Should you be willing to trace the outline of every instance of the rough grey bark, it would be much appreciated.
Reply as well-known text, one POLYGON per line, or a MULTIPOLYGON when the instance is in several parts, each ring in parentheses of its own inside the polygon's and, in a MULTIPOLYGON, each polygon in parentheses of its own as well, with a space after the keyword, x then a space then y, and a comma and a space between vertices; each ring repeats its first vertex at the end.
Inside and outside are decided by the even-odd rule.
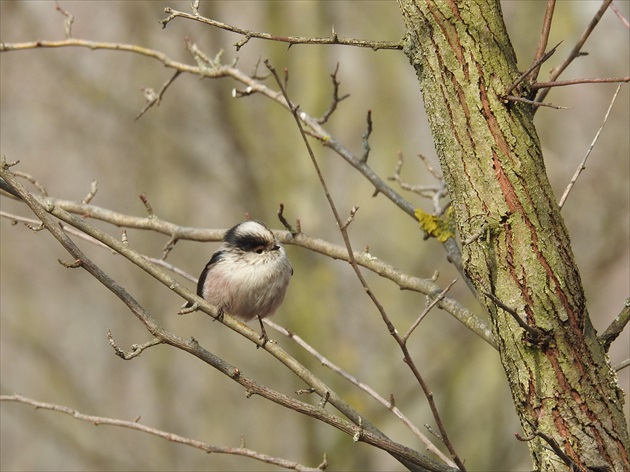
POLYGON ((533 438, 528 442, 535 470, 566 470, 570 464, 578 470, 630 470, 628 433, 623 410, 623 394, 589 319, 584 294, 567 231, 546 174, 542 153, 529 105, 504 101, 501 97, 519 75, 514 52, 507 34, 498 0, 399 0, 406 26, 405 51, 417 73, 436 148, 448 187, 462 241, 472 241, 462 248, 464 270, 475 286, 491 316, 501 358, 525 435, 533 438), (528 332, 519 325, 510 311, 522 318, 532 329, 528 332))

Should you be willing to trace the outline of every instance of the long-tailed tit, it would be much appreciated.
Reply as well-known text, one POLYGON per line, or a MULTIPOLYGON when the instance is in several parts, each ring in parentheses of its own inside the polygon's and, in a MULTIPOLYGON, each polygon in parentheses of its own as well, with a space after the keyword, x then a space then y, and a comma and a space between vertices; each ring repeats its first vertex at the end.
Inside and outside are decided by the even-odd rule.
MULTIPOLYGON (((262 319, 273 315, 283 302, 288 284, 293 271, 284 248, 269 229, 263 223, 253 220, 248 220, 237 225, 227 231, 223 239, 223 243, 213 255, 198 279, 197 291, 198 295, 218 307, 220 316, 224 311, 246 322, 258 316, 265 337, 262 319)), ((188 302, 183 308, 192 308, 192 303, 188 302)))

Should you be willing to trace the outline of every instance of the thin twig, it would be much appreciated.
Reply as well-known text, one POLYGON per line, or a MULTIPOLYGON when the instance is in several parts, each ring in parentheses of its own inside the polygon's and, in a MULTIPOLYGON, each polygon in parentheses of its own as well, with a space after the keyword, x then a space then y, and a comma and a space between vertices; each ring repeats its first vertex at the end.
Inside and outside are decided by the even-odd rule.
POLYGON ((155 216, 154 211, 151 204, 150 203, 146 194, 144 193, 143 193, 139 195, 139 197, 143 204, 147 212, 149 218, 154 218, 155 216))
POLYGON ((568 109, 568 107, 554 105, 550 103, 546 103, 528 99, 527 98, 509 95, 503 97, 504 100, 520 102, 528 104, 536 108, 539 107, 547 107, 555 109, 568 109))
POLYGON ((168 88, 182 72, 181 70, 176 70, 174 74, 166 81, 158 93, 156 93, 151 89, 147 89, 143 90, 147 99, 147 103, 141 111, 135 118, 136 121, 145 114, 149 109, 155 105, 159 105, 161 101, 164 94, 168 88))
POLYGON ((582 84, 603 83, 623 83, 630 82, 630 75, 625 77, 607 78, 589 78, 568 80, 564 81, 544 82, 538 82, 532 85, 530 89, 535 90, 545 88, 558 87, 582 84))
POLYGON ((38 401, 18 394, 0 396, 0 401, 9 402, 17 402, 33 406, 37 409, 49 410, 64 413, 78 420, 88 422, 96 426, 103 425, 115 426, 138 431, 162 438, 172 442, 181 444, 201 450, 207 453, 217 453, 248 457, 255 460, 288 469, 307 472, 314 472, 324 470, 327 464, 325 460, 316 468, 308 467, 296 462, 260 453, 251 449, 218 446, 192 439, 142 424, 138 422, 85 414, 66 406, 38 401))
MULTIPOLYGON (((547 46, 556 2, 556 0, 548 0, 542 29, 539 39, 537 50, 533 62, 536 63, 543 57, 547 46)), ((533 68, 528 78, 530 83, 535 82, 539 74, 541 62, 540 64, 533 68)))
POLYGON ((503 95, 506 96, 510 96, 513 90, 531 73, 535 70, 539 68, 541 64, 548 60, 555 52, 561 43, 559 43, 549 51, 543 55, 539 58, 535 60, 528 70, 523 73, 511 84, 503 95))
POLYGON ((484 295, 491 299, 497 306, 505 311, 512 316, 519 325, 522 328, 529 334, 534 342, 540 341, 545 335, 544 331, 539 328, 531 326, 525 321, 521 317, 514 309, 508 306, 499 299, 493 294, 484 291, 484 295))
POLYGON ((545 441, 562 461, 568 466, 570 471, 577 471, 582 470, 562 449, 554 439, 548 435, 536 429, 531 436, 523 437, 518 433, 514 434, 517 440, 526 442, 532 440, 536 437, 539 437, 545 441))
POLYGON ((621 21, 624 26, 628 29, 630 30, 630 24, 623 14, 616 6, 613 2, 610 7, 611 9, 621 21))
POLYGON ((630 366, 630 358, 629 358, 612 367, 617 372, 618 372, 627 367, 630 366))
MULTIPOLYGON (((105 249, 109 249, 109 247, 103 243, 84 233, 73 228, 73 227, 61 224, 60 228, 67 233, 85 240, 97 246, 105 249)), ((0 211, 0 217, 17 222, 21 222, 30 227, 41 226, 41 221, 30 218, 28 218, 3 211, 0 211)))
POLYGON ((597 337, 604 346, 605 351, 608 351, 612 343, 622 332, 630 320, 630 298, 626 299, 623 307, 621 311, 613 321, 602 334, 597 337))
MULTIPOLYGON (((563 63, 557 67, 553 69, 550 75, 549 82, 554 82, 562 73, 575 59, 581 55, 581 50, 590 35, 601 19, 606 10, 612 2, 612 0, 604 0, 600 7, 579 39, 563 63)), ((535 100, 542 103, 545 98, 551 89, 547 88, 541 90, 535 100)))
POLYGON ((369 139, 373 130, 372 111, 368 109, 366 121, 367 122, 366 129, 362 137, 362 143, 363 153, 359 160, 363 163, 366 163, 368 159, 371 148, 369 143, 369 139))
MULTIPOLYGON (((390 177, 388 177, 388 180, 396 181, 403 189, 417 194, 423 197, 433 199, 435 195, 439 192, 442 186, 441 183, 437 185, 416 185, 410 184, 403 179, 401 175, 402 168, 404 164, 404 157, 402 152, 398 152, 398 160, 394 170, 394 174, 390 177)), ((430 173, 440 182, 444 182, 443 181, 436 172, 434 168, 430 165, 424 156, 420 158, 425 164, 430 173)))
POLYGON ((339 37, 335 32, 329 37, 315 37, 281 36, 248 30, 231 25, 198 15, 181 12, 166 6, 164 12, 170 16, 160 21, 164 28, 169 22, 178 17, 196 21, 244 36, 245 39, 235 44, 237 52, 243 46, 252 38, 288 43, 291 46, 298 44, 319 44, 346 45, 350 46, 370 48, 374 50, 387 49, 401 50, 403 46, 402 41, 390 42, 392 41, 370 41, 339 37))
POLYGON ((163 341, 157 338, 153 338, 153 339, 141 345, 134 344, 131 351, 127 352, 118 347, 117 343, 116 343, 110 330, 108 330, 107 334, 107 338, 109 343, 114 350, 115 354, 119 357, 125 360, 130 360, 138 356, 145 350, 149 348, 163 343, 163 341))
POLYGON ((65 34, 66 38, 72 38, 72 28, 74 21, 74 16, 70 13, 62 8, 58 2, 59 1, 55 1, 56 6, 56 10, 66 17, 64 22, 64 26, 65 34))
POLYGON ((320 362, 323 366, 327 367, 374 399, 383 406, 388 409, 423 442, 429 451, 434 453, 448 464, 454 467, 455 463, 437 448, 395 405, 392 401, 384 398, 368 385, 362 382, 332 362, 296 334, 270 320, 267 317, 264 321, 267 325, 286 336, 295 342, 320 362))
POLYGON ((444 298, 446 294, 452 287, 457 281, 455 278, 446 288, 439 293, 423 311, 413 324, 411 326, 407 332, 402 338, 402 341, 406 344, 409 337, 417 327, 422 320, 423 320, 433 307, 434 307, 444 298))
POLYGON ((337 78, 337 74, 339 69, 339 64, 338 62, 334 71, 331 75, 331 79, 333 84, 333 94, 331 104, 328 109, 321 118, 317 119, 317 122, 321 124, 325 124, 333 113, 335 112, 340 102, 350 97, 350 94, 346 94, 341 96, 339 95, 339 91, 340 83, 337 78))
POLYGON ((616 90, 613 96, 603 120, 603 121, 585 155, 574 174, 571 180, 567 186, 558 204, 559 208, 562 209, 566 200, 582 171, 586 169, 586 163, 606 123, 616 99, 620 91, 621 85, 619 85, 616 90))
POLYGON ((285 208, 283 203, 279 203, 279 208, 277 214, 279 220, 287 231, 289 231, 293 237, 297 236, 301 231, 296 230, 287 220, 284 215, 284 208, 285 208))
POLYGON ((98 185, 96 179, 91 182, 90 190, 88 194, 84 198, 82 201, 83 204, 89 204, 95 196, 98 190, 98 185))
POLYGON ((24 179, 28 181, 35 186, 35 187, 42 196, 47 197, 48 193, 45 187, 34 177, 28 173, 14 169, 13 174, 16 176, 24 179))

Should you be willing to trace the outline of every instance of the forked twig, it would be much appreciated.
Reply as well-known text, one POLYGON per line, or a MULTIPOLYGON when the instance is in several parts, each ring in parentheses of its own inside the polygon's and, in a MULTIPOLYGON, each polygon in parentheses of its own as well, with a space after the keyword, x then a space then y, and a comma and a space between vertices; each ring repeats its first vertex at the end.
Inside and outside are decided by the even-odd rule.
MULTIPOLYGON (((570 64, 578 57, 582 54, 581 50, 590 35, 601 19, 606 10, 612 2, 612 0, 604 0, 596 13, 568 56, 562 64, 552 70, 550 77, 548 81, 551 82, 555 81, 570 64)), ((547 88, 541 90, 535 100, 538 102, 543 102, 543 101, 551 89, 547 88)))
POLYGON ((512 91, 531 73, 539 68, 541 64, 548 60, 555 52, 562 42, 560 42, 548 52, 544 54, 533 63, 528 70, 521 74, 508 88, 504 94, 505 99, 506 98, 511 95, 512 91))
POLYGON ((135 118, 136 121, 141 117, 152 107, 161 103, 162 98, 164 94, 168 88, 182 72, 179 68, 163 85, 158 93, 156 93, 151 89, 144 89, 143 91, 147 100, 147 104, 135 118))

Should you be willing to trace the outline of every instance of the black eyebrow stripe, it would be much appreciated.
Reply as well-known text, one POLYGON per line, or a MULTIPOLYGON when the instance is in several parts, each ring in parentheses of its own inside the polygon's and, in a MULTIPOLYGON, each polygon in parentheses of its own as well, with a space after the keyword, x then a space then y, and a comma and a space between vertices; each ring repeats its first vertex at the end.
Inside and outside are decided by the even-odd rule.
POLYGON ((248 234, 247 233, 240 236, 229 242, 243 251, 252 251, 262 246, 265 247, 269 244, 269 240, 265 238, 258 235, 248 234))

